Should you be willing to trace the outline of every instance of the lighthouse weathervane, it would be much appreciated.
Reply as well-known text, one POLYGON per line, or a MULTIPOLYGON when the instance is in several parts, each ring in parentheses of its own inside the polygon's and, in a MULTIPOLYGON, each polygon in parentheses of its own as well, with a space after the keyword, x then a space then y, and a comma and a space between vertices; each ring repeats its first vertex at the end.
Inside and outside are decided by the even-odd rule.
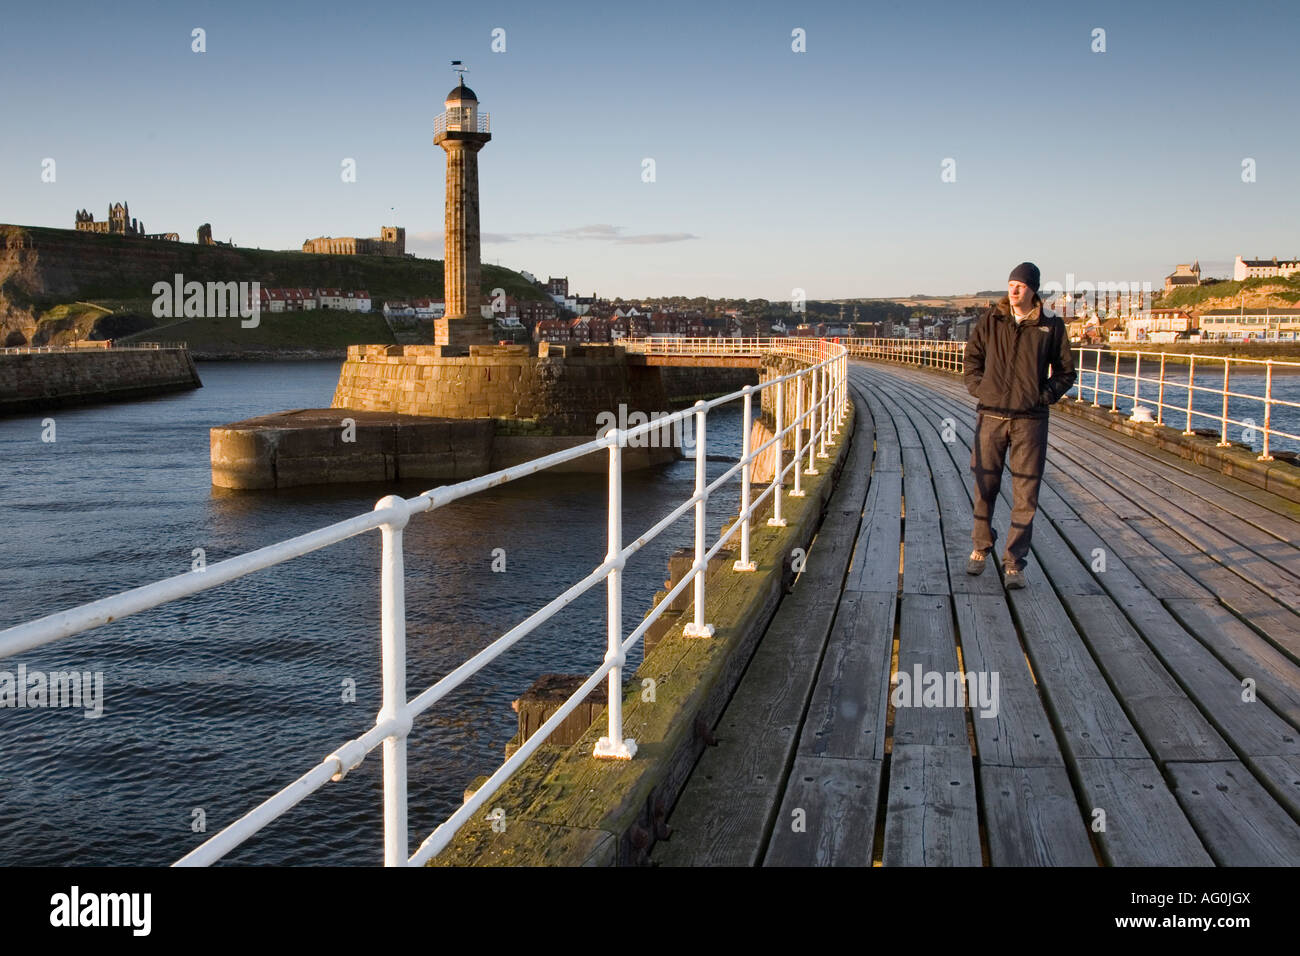
POLYGON ((447 160, 446 181, 444 286, 445 316, 435 321, 435 345, 462 346, 494 343, 493 320, 481 315, 481 259, 477 152, 491 139, 488 114, 479 112, 477 96, 464 82, 465 67, 460 60, 453 60, 452 67, 459 75, 458 85, 446 96, 444 112, 435 118, 433 143, 445 151, 447 160))

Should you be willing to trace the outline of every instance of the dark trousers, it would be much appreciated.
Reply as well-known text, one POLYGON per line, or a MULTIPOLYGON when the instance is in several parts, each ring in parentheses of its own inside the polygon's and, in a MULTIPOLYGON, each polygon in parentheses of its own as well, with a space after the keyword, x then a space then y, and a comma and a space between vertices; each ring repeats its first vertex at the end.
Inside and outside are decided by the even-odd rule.
POLYGON ((1008 453, 1013 483, 1013 504, 1009 534, 1002 560, 1005 567, 1019 571, 1024 569, 1030 546, 1032 523, 1037 510, 1039 489, 1045 463, 1048 443, 1048 418, 1005 418, 981 412, 977 416, 971 464, 974 479, 973 544, 975 550, 986 551, 994 547, 997 535, 991 525, 1008 453))

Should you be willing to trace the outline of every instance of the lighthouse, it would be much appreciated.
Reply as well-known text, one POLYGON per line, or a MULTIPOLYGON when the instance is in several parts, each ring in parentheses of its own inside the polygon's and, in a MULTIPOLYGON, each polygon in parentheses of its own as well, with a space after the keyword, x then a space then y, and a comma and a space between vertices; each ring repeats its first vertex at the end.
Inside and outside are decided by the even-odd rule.
POLYGON ((483 318, 481 311, 481 263, 477 152, 491 139, 488 114, 480 111, 477 96, 464 82, 463 73, 458 84, 445 98, 445 111, 435 118, 433 142, 446 152, 445 246, 444 279, 445 316, 435 322, 435 344, 452 346, 494 343, 493 320, 483 318))

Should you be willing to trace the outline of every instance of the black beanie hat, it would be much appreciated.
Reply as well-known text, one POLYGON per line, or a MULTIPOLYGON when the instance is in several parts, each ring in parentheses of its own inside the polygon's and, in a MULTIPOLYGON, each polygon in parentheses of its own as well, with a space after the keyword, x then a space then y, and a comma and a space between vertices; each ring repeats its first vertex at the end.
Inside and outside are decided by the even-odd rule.
POLYGON ((1008 278, 1008 282, 1013 280, 1021 282, 1028 286, 1037 294, 1040 283, 1040 271, 1036 265, 1030 262, 1023 262, 1012 270, 1008 278))

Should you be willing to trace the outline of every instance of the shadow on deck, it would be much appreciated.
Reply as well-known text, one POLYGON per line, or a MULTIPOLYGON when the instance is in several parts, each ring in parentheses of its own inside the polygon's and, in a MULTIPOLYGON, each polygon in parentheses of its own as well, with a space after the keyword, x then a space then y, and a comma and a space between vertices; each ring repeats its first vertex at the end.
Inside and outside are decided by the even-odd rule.
MULTIPOLYGON (((763 639, 668 822, 675 832, 652 853, 660 865, 1116 865, 1297 865, 1300 853, 1300 505, 1146 445, 1055 412, 1024 590, 1004 592, 997 559, 977 578, 965 573, 971 546, 970 458, 975 409, 959 380, 904 367, 853 362, 850 377, 859 413, 851 455, 800 577, 763 639), (943 695, 962 674, 973 675, 971 700, 943 695)), ((1006 541, 1012 483, 1005 477, 994 525, 1006 541)))

